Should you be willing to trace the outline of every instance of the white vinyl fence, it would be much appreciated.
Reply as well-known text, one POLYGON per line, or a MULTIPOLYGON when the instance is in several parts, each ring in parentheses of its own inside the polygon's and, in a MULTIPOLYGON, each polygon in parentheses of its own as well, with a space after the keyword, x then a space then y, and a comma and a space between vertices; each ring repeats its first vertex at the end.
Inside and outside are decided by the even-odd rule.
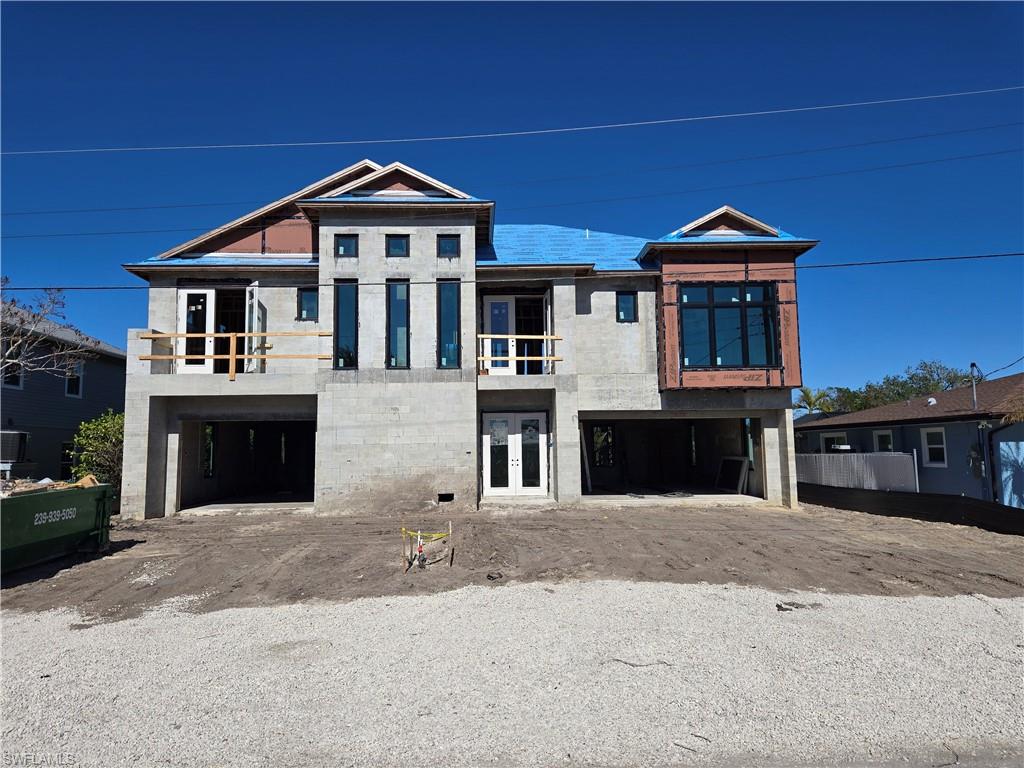
POLYGON ((916 464, 916 453, 877 452, 873 453, 826 454, 796 454, 798 482, 829 486, 873 490, 919 492, 916 464))

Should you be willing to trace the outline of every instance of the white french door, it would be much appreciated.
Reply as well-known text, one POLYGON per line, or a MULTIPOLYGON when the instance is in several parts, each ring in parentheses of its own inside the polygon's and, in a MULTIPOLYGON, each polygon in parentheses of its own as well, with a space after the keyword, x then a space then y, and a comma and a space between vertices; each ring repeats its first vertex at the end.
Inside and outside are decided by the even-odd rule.
MULTIPOLYGON (((265 337, 248 335, 266 330, 266 320, 265 311, 259 303, 259 281, 255 281, 246 288, 245 323, 245 338, 244 349, 247 356, 265 353, 265 337)), ((250 357, 245 358, 244 371, 248 373, 264 371, 264 361, 250 357)))
POLYGON ((542 413, 484 413, 483 418, 483 495, 510 495, 515 496, 548 495, 548 435, 546 414, 542 413))
MULTIPOLYGON (((178 295, 178 308, 177 333, 200 333, 210 334, 214 332, 214 313, 215 291, 211 289, 181 289, 178 295)), ((176 355, 212 355, 214 351, 214 341, 212 335, 207 337, 177 338, 175 343, 176 355)), ((183 359, 176 360, 175 370, 180 373, 213 373, 213 358, 206 359, 183 359)))
MULTIPOLYGON (((484 300, 484 334, 511 335, 515 333, 515 298, 511 296, 486 296, 484 300)), ((513 375, 517 372, 514 360, 496 360, 492 358, 513 358, 517 355, 515 339, 486 339, 483 348, 483 356, 490 359, 484 360, 484 366, 491 375, 513 375)))

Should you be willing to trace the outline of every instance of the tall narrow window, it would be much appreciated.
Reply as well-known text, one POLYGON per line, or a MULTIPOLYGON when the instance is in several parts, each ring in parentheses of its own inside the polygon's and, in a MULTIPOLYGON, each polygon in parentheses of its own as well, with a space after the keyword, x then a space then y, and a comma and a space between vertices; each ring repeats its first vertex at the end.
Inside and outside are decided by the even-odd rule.
POLYGON ((774 367, 778 365, 776 322, 777 307, 771 284, 741 284, 679 285, 679 309, 681 349, 681 368, 741 368, 774 367))
POLYGON ((297 289, 298 293, 297 298, 298 303, 297 312, 297 320, 304 321, 314 321, 318 320, 318 288, 315 286, 305 286, 297 289))
POLYGON ((387 286, 386 314, 387 332, 387 351, 386 368, 409 368, 409 357, 410 337, 409 318, 410 314, 409 303, 410 284, 406 279, 401 281, 388 281, 387 286))
POLYGON ((460 282, 456 280, 442 280, 437 285, 438 354, 437 367, 441 369, 455 369, 461 367, 460 332, 460 299, 461 289, 460 282))
POLYGON ((335 283, 335 289, 334 368, 339 369, 354 369, 358 367, 358 287, 356 281, 343 281, 335 283))
POLYGON ((84 362, 80 361, 74 365, 73 370, 69 371, 65 378, 65 394, 67 397, 82 398, 83 392, 84 362))
POLYGON ((203 422, 201 426, 200 441, 200 468, 204 478, 213 478, 215 469, 216 431, 216 423, 203 422))

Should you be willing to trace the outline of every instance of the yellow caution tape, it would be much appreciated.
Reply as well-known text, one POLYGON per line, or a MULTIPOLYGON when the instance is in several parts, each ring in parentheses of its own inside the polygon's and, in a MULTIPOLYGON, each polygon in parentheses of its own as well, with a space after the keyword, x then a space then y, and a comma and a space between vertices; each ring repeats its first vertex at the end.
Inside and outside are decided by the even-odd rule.
POLYGON ((408 537, 418 537, 423 541, 427 542, 440 540, 449 537, 450 533, 448 531, 435 533, 431 532, 414 531, 403 528, 401 530, 403 538, 408 537))

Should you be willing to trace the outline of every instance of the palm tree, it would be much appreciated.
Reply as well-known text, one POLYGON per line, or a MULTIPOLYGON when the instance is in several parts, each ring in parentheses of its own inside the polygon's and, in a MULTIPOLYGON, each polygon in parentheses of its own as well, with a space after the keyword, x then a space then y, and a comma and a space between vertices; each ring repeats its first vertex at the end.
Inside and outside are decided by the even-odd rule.
POLYGON ((833 404, 830 396, 827 390, 814 390, 809 387, 805 386, 799 389, 799 396, 793 406, 798 410, 804 410, 810 413, 818 412, 827 413, 833 411, 833 404))

